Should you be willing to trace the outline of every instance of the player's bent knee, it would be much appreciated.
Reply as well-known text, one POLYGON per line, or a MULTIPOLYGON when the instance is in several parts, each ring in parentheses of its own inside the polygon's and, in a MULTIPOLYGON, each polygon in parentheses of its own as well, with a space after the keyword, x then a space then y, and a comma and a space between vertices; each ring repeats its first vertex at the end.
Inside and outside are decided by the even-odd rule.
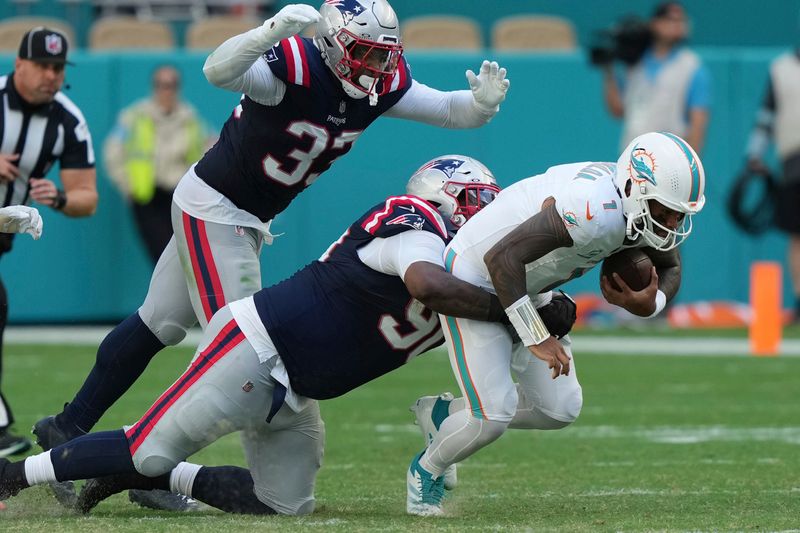
POLYGON ((281 501, 267 489, 263 488, 255 487, 254 491, 259 501, 279 514, 293 516, 298 516, 311 514, 315 508, 315 497, 311 496, 290 502, 281 501))
POLYGON ((572 423, 577 419, 581 412, 583 403, 582 390, 579 386, 577 388, 569 393, 558 406, 556 413, 558 420, 566 423, 567 425, 572 423))
POLYGON ((560 429, 573 423, 578 417, 581 411, 583 402, 582 391, 580 387, 571 392, 558 402, 554 409, 548 410, 540 410, 542 417, 545 421, 546 427, 541 427, 538 429, 560 429))
POLYGON ((134 465, 137 471, 141 474, 148 477, 156 477, 169 472, 175 468, 179 462, 178 460, 172 458, 156 455, 150 455, 140 459, 134 458, 134 465))
POLYGON ((173 346, 178 344, 186 337, 187 330, 175 324, 169 323, 165 323, 153 328, 150 324, 147 324, 155 336, 166 346, 173 346))
POLYGON ((188 329, 192 325, 183 325, 175 321, 159 315, 153 307, 146 301, 138 311, 140 317, 144 323, 162 344, 166 346, 178 345, 185 337, 188 329))

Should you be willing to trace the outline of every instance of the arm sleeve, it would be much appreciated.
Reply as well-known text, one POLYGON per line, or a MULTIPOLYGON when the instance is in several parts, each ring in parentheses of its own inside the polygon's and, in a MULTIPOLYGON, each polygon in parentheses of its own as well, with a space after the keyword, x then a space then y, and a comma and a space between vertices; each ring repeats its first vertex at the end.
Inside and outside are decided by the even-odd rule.
POLYGON ((416 262, 423 261, 444 267, 443 255, 445 246, 444 241, 432 232, 424 231, 406 231, 387 238, 376 238, 367 245, 358 250, 359 257, 364 264, 377 271, 385 274, 399 276, 403 278, 410 265, 416 262))
POLYGON ((253 100, 266 105, 275 105, 280 102, 285 92, 285 85, 274 76, 262 55, 275 44, 265 37, 260 27, 228 39, 208 56, 203 68, 204 73, 209 82, 218 87, 246 94, 253 100))
POLYGON ((446 128, 457 129, 475 128, 488 123, 494 116, 496 110, 487 111, 479 108, 475 103, 471 90, 463 90, 446 92, 437 90, 413 80, 412 85, 403 97, 392 107, 383 116, 406 119, 446 128))

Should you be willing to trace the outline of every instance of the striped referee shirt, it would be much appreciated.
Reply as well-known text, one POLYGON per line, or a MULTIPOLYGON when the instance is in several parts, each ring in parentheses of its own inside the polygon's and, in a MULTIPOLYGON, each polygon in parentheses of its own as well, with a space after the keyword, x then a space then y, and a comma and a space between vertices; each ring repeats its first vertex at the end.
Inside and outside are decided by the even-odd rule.
POLYGON ((13 181, 0 184, 0 202, 3 206, 27 204, 30 188, 29 177, 40 178, 45 176, 55 161, 59 160, 61 170, 91 168, 95 166, 95 158, 89 128, 80 109, 61 91, 56 94, 53 102, 36 106, 30 105, 21 98, 13 85, 13 73, 0 77, 0 96, 2 103, 0 114, 0 154, 21 154, 16 163, 20 175, 13 181))

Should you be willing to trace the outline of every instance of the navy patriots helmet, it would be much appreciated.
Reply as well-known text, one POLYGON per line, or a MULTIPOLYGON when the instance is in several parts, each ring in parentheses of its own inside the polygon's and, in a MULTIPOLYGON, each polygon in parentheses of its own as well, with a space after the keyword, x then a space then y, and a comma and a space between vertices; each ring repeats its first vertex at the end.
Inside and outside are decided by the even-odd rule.
POLYGON ((484 164, 470 157, 459 155, 445 155, 431 160, 418 169, 409 180, 406 187, 406 192, 435 204, 442 215, 448 218, 458 228, 481 209, 495 199, 500 189, 494 176, 484 164))
POLYGON ((328 67, 340 81, 344 90, 350 98, 359 99, 369 96, 371 105, 376 105, 379 92, 388 92, 389 81, 396 72, 402 52, 398 18, 387 0, 326 0, 320 9, 321 18, 317 25, 314 41, 328 67))

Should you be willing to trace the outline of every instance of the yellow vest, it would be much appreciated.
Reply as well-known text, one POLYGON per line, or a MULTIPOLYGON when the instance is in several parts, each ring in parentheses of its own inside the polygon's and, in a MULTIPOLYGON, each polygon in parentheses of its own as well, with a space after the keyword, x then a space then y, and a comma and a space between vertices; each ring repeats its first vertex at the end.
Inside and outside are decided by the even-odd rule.
MULTIPOLYGON (((144 115, 139 115, 133 122, 126 144, 126 169, 129 182, 130 195, 134 202, 141 204, 148 204, 155 194, 156 182, 154 157, 156 141, 155 123, 151 117, 144 115)), ((200 125, 197 120, 187 122, 187 135, 189 139, 189 148, 186 155, 186 161, 188 165, 198 160, 203 152, 203 142, 200 125)))

